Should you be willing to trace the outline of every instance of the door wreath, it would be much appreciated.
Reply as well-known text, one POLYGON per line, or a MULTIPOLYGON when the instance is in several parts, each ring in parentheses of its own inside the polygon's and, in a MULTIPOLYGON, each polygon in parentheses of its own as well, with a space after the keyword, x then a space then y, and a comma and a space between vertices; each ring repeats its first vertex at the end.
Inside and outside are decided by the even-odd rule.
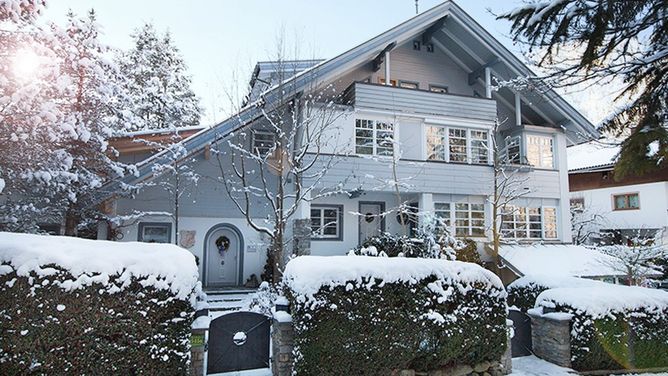
POLYGON ((215 243, 219 253, 223 258, 225 253, 229 250, 230 242, 229 238, 225 236, 221 236, 216 239, 215 243))

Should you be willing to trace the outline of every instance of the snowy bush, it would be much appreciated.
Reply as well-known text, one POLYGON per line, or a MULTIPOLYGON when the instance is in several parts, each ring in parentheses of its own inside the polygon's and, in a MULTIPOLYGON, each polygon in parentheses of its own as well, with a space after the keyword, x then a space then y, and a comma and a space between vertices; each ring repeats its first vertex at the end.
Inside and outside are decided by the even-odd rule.
POLYGON ((388 375, 394 370, 411 369, 426 371, 459 364, 473 365, 485 361, 498 360, 506 348, 506 295, 501 282, 495 275, 477 265, 456 261, 429 259, 389 257, 345 256, 329 257, 301 256, 291 260, 286 267, 283 279, 284 291, 290 302, 295 334, 295 370, 297 374, 344 375, 388 375))
POLYGON ((543 292, 551 288, 570 287, 585 287, 598 286, 605 283, 598 281, 568 276, 542 275, 527 275, 516 280, 507 286, 508 300, 508 305, 516 307, 524 312, 535 307, 537 297, 543 292))
POLYGON ((638 369, 660 367, 668 367, 668 292, 654 289, 606 284, 596 286, 550 289, 540 294, 535 305, 540 309, 548 309, 571 314, 571 359, 573 368, 580 371, 604 369, 638 369))
POLYGON ((186 374, 188 366, 190 326, 193 316, 196 297, 199 292, 198 271, 191 253, 172 245, 95 241, 64 237, 0 233, 0 368, 6 374, 169 374, 186 374))
POLYGON ((451 238, 443 238, 433 235, 433 233, 419 233, 415 236, 411 237, 404 235, 397 235, 386 232, 376 236, 370 237, 352 252, 357 255, 368 256, 393 257, 434 258, 454 259, 454 251, 449 243, 445 241, 451 238))

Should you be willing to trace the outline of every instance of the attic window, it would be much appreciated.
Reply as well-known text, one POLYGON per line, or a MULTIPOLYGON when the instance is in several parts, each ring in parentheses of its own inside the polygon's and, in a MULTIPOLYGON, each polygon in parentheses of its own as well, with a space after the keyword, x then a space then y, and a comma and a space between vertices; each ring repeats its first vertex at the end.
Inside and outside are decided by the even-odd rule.
POLYGON ((275 142, 275 138, 273 133, 268 131, 257 131, 257 130, 253 132, 253 138, 252 142, 253 148, 253 152, 260 156, 264 156, 268 154, 274 146, 275 142))
POLYGON ((430 43, 431 44, 426 44, 426 51, 429 53, 433 53, 434 51, 434 45, 430 43))
POLYGON ((421 47, 421 42, 419 41, 413 41, 413 50, 420 51, 421 47))

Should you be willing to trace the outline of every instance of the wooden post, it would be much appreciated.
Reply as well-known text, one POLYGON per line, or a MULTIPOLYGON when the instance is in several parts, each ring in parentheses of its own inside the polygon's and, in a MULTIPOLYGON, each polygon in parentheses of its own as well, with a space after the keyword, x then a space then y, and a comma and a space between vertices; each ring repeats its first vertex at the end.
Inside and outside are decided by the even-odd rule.
POLYGON ((391 86, 390 67, 390 52, 386 50, 384 59, 385 61, 385 85, 391 86))
POLYGON ((492 97, 491 90, 491 70, 489 67, 485 67, 484 71, 485 81, 485 96, 486 98, 490 98, 492 97))
POLYGON ((521 99, 519 93, 515 92, 515 111, 516 125, 519 126, 522 124, 521 105, 521 99))

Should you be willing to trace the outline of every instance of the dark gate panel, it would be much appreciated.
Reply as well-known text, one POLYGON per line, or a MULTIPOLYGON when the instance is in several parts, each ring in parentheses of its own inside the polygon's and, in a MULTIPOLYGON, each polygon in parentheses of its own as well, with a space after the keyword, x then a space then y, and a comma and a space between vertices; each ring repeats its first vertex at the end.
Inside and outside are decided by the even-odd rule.
POLYGON ((270 318, 261 314, 250 312, 236 312, 224 315, 213 320, 210 325, 209 332, 207 363, 207 374, 263 368, 269 367, 270 327, 271 323, 270 318))
POLYGON ((509 319, 513 321, 514 335, 511 340, 512 350, 512 357, 527 356, 532 354, 531 320, 528 315, 520 311, 514 310, 509 310, 509 319))

